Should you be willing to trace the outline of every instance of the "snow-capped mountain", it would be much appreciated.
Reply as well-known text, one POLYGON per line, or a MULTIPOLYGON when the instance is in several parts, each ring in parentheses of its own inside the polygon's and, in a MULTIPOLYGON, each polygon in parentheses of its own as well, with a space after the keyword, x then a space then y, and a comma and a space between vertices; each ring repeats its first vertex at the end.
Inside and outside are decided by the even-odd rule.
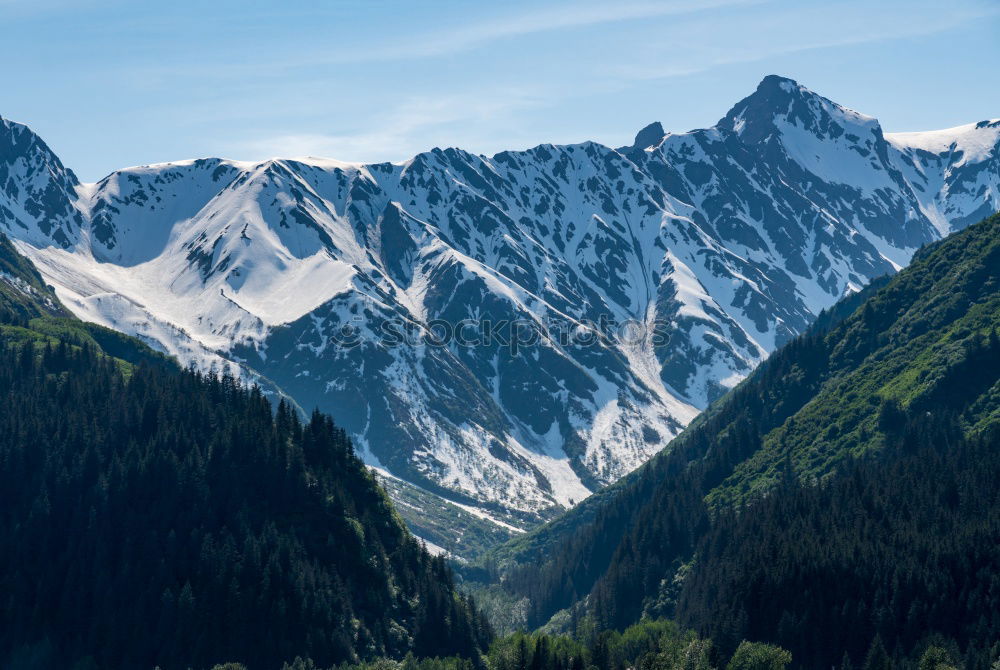
POLYGON ((76 315, 141 337, 160 348, 201 366, 237 364, 274 383, 306 409, 320 406, 352 433, 371 464, 485 515, 510 521, 537 519, 620 477, 666 445, 697 413, 845 293, 906 264, 917 248, 1000 208, 1000 120, 929 133, 884 134, 877 120, 838 105, 787 79, 771 76, 712 128, 671 135, 655 123, 640 131, 633 145, 614 149, 593 142, 477 156, 455 149, 434 149, 401 164, 348 164, 318 158, 244 163, 213 158, 130 168, 82 185, 29 129, 5 120, 0 128, 0 223, 76 315))

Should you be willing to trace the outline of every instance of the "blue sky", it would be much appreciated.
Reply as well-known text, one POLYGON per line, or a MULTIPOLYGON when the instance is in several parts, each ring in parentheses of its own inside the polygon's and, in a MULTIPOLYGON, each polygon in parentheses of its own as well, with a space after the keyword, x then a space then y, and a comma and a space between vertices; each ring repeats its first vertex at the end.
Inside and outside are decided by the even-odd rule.
POLYGON ((39 0, 0 0, 0 53, 5 64, 0 93, 0 115, 31 125, 84 181, 95 181, 117 167, 216 154, 237 159, 314 155, 353 161, 401 160, 433 146, 459 146, 481 154, 551 142, 594 140, 615 146, 629 142, 639 128, 657 119, 674 132, 712 125, 768 73, 784 74, 840 103, 878 117, 887 131, 936 129, 1000 116, 1000 0, 841 2, 729 0, 522 2, 356 0, 323 2, 39 0))

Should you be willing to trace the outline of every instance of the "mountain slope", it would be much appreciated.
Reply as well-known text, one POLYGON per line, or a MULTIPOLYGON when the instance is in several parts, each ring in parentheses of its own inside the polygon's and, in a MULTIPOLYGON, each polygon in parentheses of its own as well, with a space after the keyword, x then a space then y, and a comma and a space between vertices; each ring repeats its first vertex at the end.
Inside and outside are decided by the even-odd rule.
POLYGON ((43 279, 27 259, 20 255, 6 236, 0 233, 0 321, 7 324, 25 325, 30 319, 47 315, 56 316, 69 316, 69 311, 65 310, 45 284, 43 279))
POLYGON ((914 250, 1000 205, 996 121, 930 134, 885 135, 876 120, 835 104, 788 79, 768 77, 713 128, 669 135, 656 123, 640 132, 632 146, 614 149, 593 143, 478 156, 454 149, 434 149, 401 164, 356 165, 317 159, 247 162, 207 159, 130 168, 83 186, 23 127, 6 121, 0 200, 7 212, 0 222, 76 316, 134 335, 201 368, 240 365, 240 374, 264 376, 303 406, 337 412, 370 465, 504 523, 524 526, 575 503, 638 466, 661 449, 702 410, 843 295, 906 264, 914 250))
POLYGON ((557 611, 587 599, 583 608, 595 614, 602 626, 620 627, 638 619, 641 614, 670 614, 694 551, 712 526, 712 515, 755 500, 785 479, 818 482, 848 461, 896 443, 896 435, 911 418, 927 414, 952 417, 960 434, 979 435, 1000 425, 1000 362, 997 335, 1000 330, 1000 215, 996 215, 920 252, 908 268, 887 282, 879 282, 825 313, 810 330, 775 353, 738 387, 698 417, 668 450, 612 488, 498 553, 502 560, 524 565, 506 571, 504 587, 512 596, 530 598, 529 625, 539 625, 557 611))
POLYGON ((141 364, 174 369, 177 363, 148 346, 117 331, 94 324, 80 321, 73 317, 29 261, 19 253, 8 238, 0 232, 0 333, 9 342, 31 342, 37 345, 65 343, 75 346, 88 346, 118 360, 124 369, 141 364))
MULTIPOLYGON (((995 426, 966 440, 947 411, 902 413, 878 456, 843 464, 823 485, 799 485, 787 478, 771 494, 738 513, 724 512, 697 546, 697 557, 680 588, 674 616, 713 640, 724 655, 746 638, 778 644, 792 652, 797 667, 836 667, 847 656, 860 665, 877 637, 895 658, 916 660, 931 643, 954 649, 966 668, 989 667, 996 659, 995 641, 1000 633, 998 586, 1000 575, 1000 435, 995 426)), ((994 343, 995 366, 1000 344, 994 343)))
POLYGON ((15 314, 17 321, 0 323, 0 577, 0 665, 9 668, 88 667, 208 667, 218 662, 244 658, 271 668, 304 653, 326 665, 375 656, 459 654, 476 659, 490 632, 471 603, 456 593, 444 558, 432 558, 404 527, 372 475, 356 456, 347 435, 318 412, 304 425, 284 402, 276 412, 258 388, 244 389, 230 377, 205 376, 183 369, 129 337, 61 315, 63 308, 26 262, 0 237, 0 265, 4 270, 0 314, 15 314))

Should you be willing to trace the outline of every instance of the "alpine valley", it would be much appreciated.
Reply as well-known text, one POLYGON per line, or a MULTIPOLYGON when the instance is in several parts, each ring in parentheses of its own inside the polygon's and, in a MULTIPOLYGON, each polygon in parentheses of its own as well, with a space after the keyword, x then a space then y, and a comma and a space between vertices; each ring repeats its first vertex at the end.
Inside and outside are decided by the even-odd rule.
POLYGON ((402 163, 354 164, 311 158, 250 163, 208 158, 122 169, 93 184, 83 184, 26 126, 0 119, 0 230, 10 237, 73 316, 129 335, 202 370, 225 368, 293 401, 298 408, 330 412, 349 434, 366 462, 382 471, 403 515, 431 543, 461 545, 462 524, 432 524, 422 500, 445 505, 501 535, 555 515, 643 464, 776 349, 807 329, 821 311, 878 277, 901 270, 919 248, 1000 210, 1000 119, 932 132, 885 134, 877 120, 834 103, 791 80, 771 75, 713 127, 673 135, 654 122, 639 132, 631 146, 612 148, 591 142, 479 156, 456 149, 434 149, 402 163), (517 351, 500 337, 471 346, 438 337, 438 325, 519 324, 512 336, 529 344, 517 351), (386 335, 405 332, 405 347, 386 335))

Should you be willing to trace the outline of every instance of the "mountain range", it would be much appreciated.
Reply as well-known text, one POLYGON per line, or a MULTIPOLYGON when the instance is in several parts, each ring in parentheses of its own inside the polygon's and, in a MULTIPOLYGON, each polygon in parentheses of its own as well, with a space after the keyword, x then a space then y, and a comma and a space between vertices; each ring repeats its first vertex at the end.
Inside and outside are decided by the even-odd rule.
POLYGON ((29 128, 0 119, 0 231, 8 234, 74 316, 131 335, 202 370, 223 368, 281 394, 306 410, 317 407, 336 416, 369 466, 423 494, 443 497, 469 513, 514 530, 550 517, 638 467, 667 444, 702 411, 839 299, 907 265, 918 249, 1000 209, 1000 119, 932 132, 885 134, 877 120, 832 102, 789 79, 770 75, 711 128, 673 134, 656 122, 639 131, 632 146, 613 148, 591 142, 478 156, 456 149, 434 149, 401 163, 350 164, 324 159, 278 159, 255 163, 209 158, 120 169, 94 184, 83 184, 29 128), (484 331, 493 337, 470 344, 457 335, 484 331))

